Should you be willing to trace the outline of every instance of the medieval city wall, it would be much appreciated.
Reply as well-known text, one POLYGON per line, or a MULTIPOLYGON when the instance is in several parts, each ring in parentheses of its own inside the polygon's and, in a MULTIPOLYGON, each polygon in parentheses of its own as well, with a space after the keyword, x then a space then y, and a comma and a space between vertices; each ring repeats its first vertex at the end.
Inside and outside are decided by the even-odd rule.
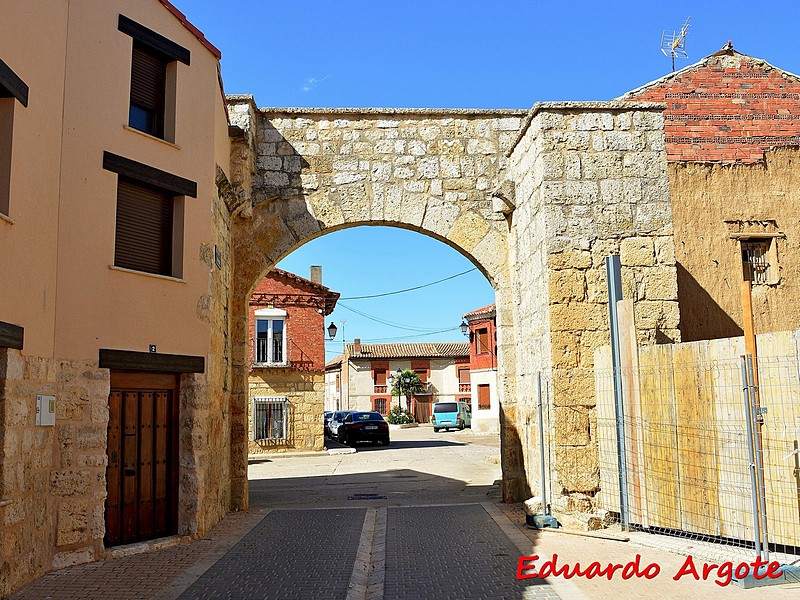
POLYGON ((518 430, 526 432, 522 444, 530 490, 540 494, 537 403, 540 372, 547 411, 547 438, 551 440, 549 463, 553 502, 559 510, 591 510, 593 496, 599 488, 599 474, 593 375, 593 350, 609 342, 605 258, 613 253, 621 255, 624 297, 633 299, 642 343, 677 341, 679 318, 667 164, 663 148, 663 122, 659 106, 650 104, 630 105, 614 103, 549 103, 536 106, 512 155, 509 176, 516 185, 516 203, 509 249, 515 301, 513 320, 518 342, 516 360, 518 370, 516 415, 518 430))

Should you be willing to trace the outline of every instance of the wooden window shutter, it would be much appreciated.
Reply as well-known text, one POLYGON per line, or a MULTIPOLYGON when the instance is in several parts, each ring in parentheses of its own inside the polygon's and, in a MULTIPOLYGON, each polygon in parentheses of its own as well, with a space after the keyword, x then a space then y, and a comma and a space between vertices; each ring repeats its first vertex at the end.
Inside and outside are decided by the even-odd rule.
POLYGON ((114 264, 119 267, 168 276, 172 274, 172 239, 174 198, 167 193, 138 185, 121 178, 118 184, 115 253, 114 264))
POLYGON ((152 120, 145 128, 148 133, 163 138, 164 130, 165 91, 166 81, 166 61, 160 56, 140 44, 134 43, 132 57, 131 82, 131 105, 145 111, 152 120))

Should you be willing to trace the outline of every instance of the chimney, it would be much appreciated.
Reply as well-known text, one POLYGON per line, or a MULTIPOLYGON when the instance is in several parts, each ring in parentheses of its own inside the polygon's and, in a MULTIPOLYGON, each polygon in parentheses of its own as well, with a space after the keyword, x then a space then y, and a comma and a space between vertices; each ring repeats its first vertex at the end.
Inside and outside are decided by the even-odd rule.
POLYGON ((322 285, 322 266, 310 266, 310 280, 314 283, 322 285))
POLYGON ((354 339, 353 348, 353 353, 356 354, 360 354, 361 352, 361 342, 360 338, 356 338, 354 339))

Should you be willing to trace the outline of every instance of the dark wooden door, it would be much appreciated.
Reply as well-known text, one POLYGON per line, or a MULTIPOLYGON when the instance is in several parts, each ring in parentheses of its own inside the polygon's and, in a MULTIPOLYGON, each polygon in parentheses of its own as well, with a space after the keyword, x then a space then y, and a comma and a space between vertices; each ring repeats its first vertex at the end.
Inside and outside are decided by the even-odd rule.
POLYGON ((120 373, 112 373, 109 401, 108 451, 105 546, 125 544, 171 535, 177 532, 177 441, 178 405, 177 378, 173 375, 120 373))
POLYGON ((414 415, 417 423, 426 423, 430 422, 432 402, 431 401, 431 396, 426 396, 424 397, 414 397, 415 407, 414 415))

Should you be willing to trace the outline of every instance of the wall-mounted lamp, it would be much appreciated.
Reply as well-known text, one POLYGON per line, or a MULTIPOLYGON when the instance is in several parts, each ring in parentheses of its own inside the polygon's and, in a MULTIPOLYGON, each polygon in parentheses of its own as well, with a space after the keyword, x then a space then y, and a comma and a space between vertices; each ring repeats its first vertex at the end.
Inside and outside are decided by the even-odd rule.
POLYGON ((331 322, 329 326, 327 327, 327 331, 330 339, 333 340, 335 337, 338 329, 334 323, 335 322, 331 322))

